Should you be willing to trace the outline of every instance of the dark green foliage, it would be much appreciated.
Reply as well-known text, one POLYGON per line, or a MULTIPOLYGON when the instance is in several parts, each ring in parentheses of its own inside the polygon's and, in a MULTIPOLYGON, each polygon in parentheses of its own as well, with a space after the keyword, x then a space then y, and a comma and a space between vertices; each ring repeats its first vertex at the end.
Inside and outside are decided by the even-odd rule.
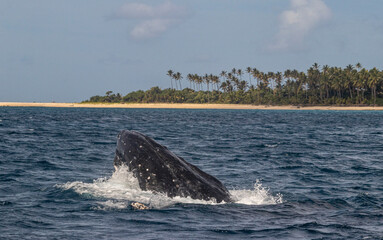
POLYGON ((234 68, 230 71, 222 71, 220 75, 206 74, 202 75, 192 74, 186 75, 191 87, 182 89, 181 81, 183 78, 181 73, 169 70, 167 75, 171 78, 171 88, 163 89, 153 87, 145 92, 141 90, 132 92, 123 97, 119 93, 114 95, 112 91, 107 91, 105 96, 94 96, 84 102, 92 102, 115 103, 119 102, 134 103, 215 103, 238 104, 273 105, 383 105, 383 72, 375 68, 369 70, 362 68, 359 63, 354 66, 349 65, 345 68, 331 67, 326 65, 321 67, 316 63, 305 72, 300 72, 296 70, 287 70, 283 73, 279 72, 275 73, 271 72, 265 73, 253 68, 247 67, 248 81, 242 79, 243 72, 234 68), (175 80, 176 88, 173 88, 173 79, 175 80))

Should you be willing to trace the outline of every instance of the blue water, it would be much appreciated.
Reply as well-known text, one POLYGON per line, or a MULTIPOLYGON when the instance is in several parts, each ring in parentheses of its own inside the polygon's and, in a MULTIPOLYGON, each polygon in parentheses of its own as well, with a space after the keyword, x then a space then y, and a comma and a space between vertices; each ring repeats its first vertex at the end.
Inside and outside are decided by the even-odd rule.
POLYGON ((383 239, 383 112, 219 110, 86 109, 42 108, 0 108, 0 239, 219 239, 247 239, 251 238, 278 239, 383 239), (224 204, 186 199, 171 199, 137 189, 133 178, 121 172, 114 173, 113 162, 117 133, 123 129, 136 130, 150 136, 204 171, 215 176, 224 183, 236 199, 236 203, 224 204), (140 201, 150 206, 151 210, 136 210, 129 205, 133 201, 140 201))

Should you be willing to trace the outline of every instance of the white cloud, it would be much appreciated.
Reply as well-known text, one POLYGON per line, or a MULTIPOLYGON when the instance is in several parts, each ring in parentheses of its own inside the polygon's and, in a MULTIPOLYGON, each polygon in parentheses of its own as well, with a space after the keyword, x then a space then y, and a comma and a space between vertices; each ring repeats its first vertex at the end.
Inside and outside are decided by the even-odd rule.
POLYGON ((164 32, 170 27, 173 22, 172 20, 166 19, 153 19, 151 20, 147 20, 142 22, 135 26, 131 32, 131 36, 137 39, 144 38, 151 38, 156 36, 164 32))
POLYGON ((302 44, 305 37, 309 32, 322 23, 328 21, 331 17, 331 10, 327 6, 322 0, 291 0, 291 8, 281 13, 280 18, 280 22, 279 31, 273 44, 268 47, 273 50, 283 50, 288 49, 292 47, 298 47, 302 44))
POLYGON ((133 28, 130 33, 131 36, 136 39, 143 39, 152 38, 157 36, 167 31, 171 27, 179 23, 188 15, 187 11, 184 7, 178 6, 174 4, 169 1, 167 1, 162 4, 155 6, 139 3, 129 3, 122 5, 113 17, 121 19, 137 20, 138 22, 133 28))

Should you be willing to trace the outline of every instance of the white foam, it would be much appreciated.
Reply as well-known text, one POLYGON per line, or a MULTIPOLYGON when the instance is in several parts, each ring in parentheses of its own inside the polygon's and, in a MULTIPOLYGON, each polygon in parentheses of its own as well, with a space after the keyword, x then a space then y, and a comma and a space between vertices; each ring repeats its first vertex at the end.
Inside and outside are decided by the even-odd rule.
MULTIPOLYGON (((88 197, 100 198, 98 209, 121 209, 128 208, 131 202, 139 202, 149 206, 151 208, 162 208, 173 205, 177 203, 192 204, 202 204, 206 205, 225 204, 223 203, 217 203, 213 200, 209 201, 193 199, 189 197, 178 197, 170 198, 163 194, 154 193, 150 191, 142 191, 139 186, 138 181, 132 174, 131 172, 128 172, 126 167, 122 167, 117 169, 110 178, 102 178, 94 180, 93 183, 86 183, 78 181, 68 183, 57 186, 65 190, 71 189, 81 195, 88 197)), ((268 189, 263 187, 261 183, 257 181, 254 186, 254 189, 232 190, 229 191, 236 204, 256 205, 275 204, 283 203, 282 195, 278 194, 276 196, 272 196, 268 189)))
POLYGON ((283 199, 282 194, 279 193, 274 196, 271 194, 269 188, 263 187, 261 182, 258 179, 254 185, 254 189, 248 190, 231 190, 230 192, 232 196, 235 201, 235 203, 249 205, 263 205, 278 204, 283 203, 283 199))
POLYGON ((265 144, 266 147, 270 148, 274 148, 278 146, 278 144, 265 144))

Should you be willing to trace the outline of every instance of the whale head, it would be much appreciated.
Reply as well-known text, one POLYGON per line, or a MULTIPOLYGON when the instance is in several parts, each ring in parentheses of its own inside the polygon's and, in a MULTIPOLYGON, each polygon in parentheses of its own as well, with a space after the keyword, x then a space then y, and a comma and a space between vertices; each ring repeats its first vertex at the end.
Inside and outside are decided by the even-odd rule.
POLYGON ((117 168, 123 165, 127 166, 129 171, 131 171, 139 181, 139 184, 142 190, 156 190, 160 188, 159 184, 165 187, 166 183, 175 182, 173 177, 175 168, 172 168, 167 160, 173 157, 177 157, 165 147, 159 144, 152 139, 138 132, 134 131, 123 130, 119 133, 117 142, 116 153, 114 160, 114 166, 117 168))
POLYGON ((180 196, 181 197, 190 197, 194 199, 198 199, 209 200, 213 199, 218 202, 224 201, 231 202, 230 195, 222 183, 214 177, 202 171, 197 167, 187 162, 182 158, 173 153, 164 146, 156 142, 151 138, 135 131, 122 130, 118 135, 116 151, 114 162, 115 168, 125 165, 128 169, 138 180, 140 188, 145 191, 148 190, 163 193, 170 197, 180 196))
POLYGON ((158 144, 150 138, 138 132, 134 131, 123 130, 119 133, 117 142, 116 153, 114 163, 115 169, 123 165, 127 166, 130 171, 137 175, 141 178, 144 177, 149 178, 151 172, 155 171, 153 161, 156 161, 156 157, 162 146, 158 144))

